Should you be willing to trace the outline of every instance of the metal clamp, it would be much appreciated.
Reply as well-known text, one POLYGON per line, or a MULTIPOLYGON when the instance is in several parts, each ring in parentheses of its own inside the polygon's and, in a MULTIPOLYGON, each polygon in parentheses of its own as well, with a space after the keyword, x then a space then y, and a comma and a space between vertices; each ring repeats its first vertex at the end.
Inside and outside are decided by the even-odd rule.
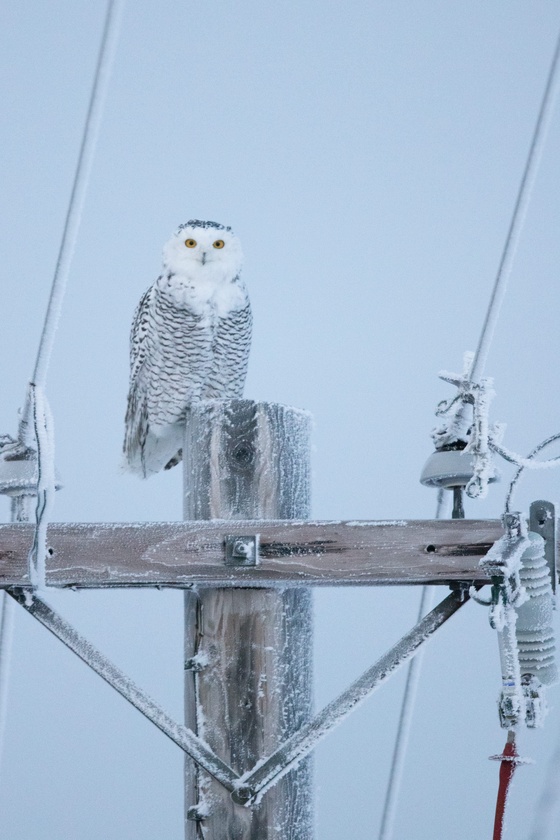
POLYGON ((530 507, 529 528, 530 531, 540 534, 545 541, 545 558, 550 571, 552 590, 555 595, 558 582, 557 559, 557 524, 556 507, 554 503, 543 500, 539 500, 532 503, 530 507))
POLYGON ((231 535, 225 536, 225 566, 249 567, 258 565, 259 561, 259 534, 249 536, 231 535))
POLYGON ((499 630, 503 623, 504 608, 509 605, 517 607, 528 597, 521 583, 519 574, 521 557, 526 547, 530 544, 527 534, 527 527, 519 512, 505 514, 503 521, 506 534, 494 544, 488 553, 480 562, 480 566, 492 579, 493 584, 492 603, 490 614, 490 623, 494 628, 499 630))

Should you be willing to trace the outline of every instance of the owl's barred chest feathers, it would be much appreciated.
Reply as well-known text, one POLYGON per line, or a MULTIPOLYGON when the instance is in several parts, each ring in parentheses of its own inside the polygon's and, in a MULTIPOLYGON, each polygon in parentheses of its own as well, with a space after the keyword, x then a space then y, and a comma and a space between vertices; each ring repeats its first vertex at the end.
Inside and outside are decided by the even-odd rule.
POLYGON ((210 223, 191 222, 181 228, 164 248, 164 271, 140 301, 134 318, 131 336, 131 378, 125 427, 124 452, 127 466, 144 477, 180 460, 182 427, 189 404, 202 399, 228 399, 242 396, 247 367, 252 321, 248 295, 239 275, 242 255, 238 241, 229 229, 210 223), (220 234, 216 244, 216 229, 220 234))
POLYGON ((225 317, 231 312, 243 307, 248 302, 247 293, 238 275, 232 278, 224 277, 224 271, 208 271, 204 277, 196 277, 197 272, 192 270, 179 273, 169 271, 158 278, 155 285, 159 297, 165 299, 172 306, 180 310, 185 310, 193 314, 210 318, 225 317))

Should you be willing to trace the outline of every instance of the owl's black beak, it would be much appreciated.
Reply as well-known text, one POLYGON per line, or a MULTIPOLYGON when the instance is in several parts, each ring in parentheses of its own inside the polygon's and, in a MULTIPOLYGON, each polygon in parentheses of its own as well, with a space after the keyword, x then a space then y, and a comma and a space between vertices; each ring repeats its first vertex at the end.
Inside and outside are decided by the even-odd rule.
POLYGON ((202 252, 202 265, 204 265, 206 261, 206 252, 202 252))

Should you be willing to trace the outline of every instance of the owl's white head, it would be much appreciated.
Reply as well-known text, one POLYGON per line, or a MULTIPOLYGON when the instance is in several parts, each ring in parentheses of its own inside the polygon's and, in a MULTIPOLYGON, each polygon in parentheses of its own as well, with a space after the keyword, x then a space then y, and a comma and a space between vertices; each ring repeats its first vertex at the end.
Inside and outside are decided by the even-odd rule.
POLYGON ((231 280, 240 273, 243 261, 243 256, 240 241, 230 228, 211 221, 191 220, 181 226, 165 245, 163 251, 164 266, 175 274, 187 275, 194 280, 207 280, 215 282, 231 280))

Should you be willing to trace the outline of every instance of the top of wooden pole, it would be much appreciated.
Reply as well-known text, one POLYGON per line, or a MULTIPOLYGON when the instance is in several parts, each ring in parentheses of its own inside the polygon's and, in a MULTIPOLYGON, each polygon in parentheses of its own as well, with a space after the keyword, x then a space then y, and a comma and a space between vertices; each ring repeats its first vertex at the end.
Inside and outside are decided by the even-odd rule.
POLYGON ((216 401, 194 403, 187 414, 184 450, 184 516, 185 520, 222 519, 308 519, 310 514, 310 448, 311 414, 303 410, 274 403, 245 400, 216 401))

